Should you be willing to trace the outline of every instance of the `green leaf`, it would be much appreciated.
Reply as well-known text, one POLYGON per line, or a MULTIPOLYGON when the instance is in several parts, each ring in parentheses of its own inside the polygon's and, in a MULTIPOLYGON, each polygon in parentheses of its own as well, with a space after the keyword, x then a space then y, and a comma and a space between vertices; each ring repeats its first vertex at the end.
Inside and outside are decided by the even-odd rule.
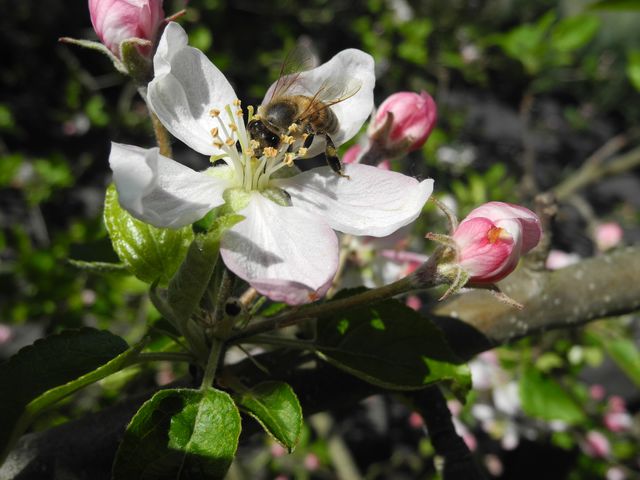
POLYGON ((562 52, 572 52, 586 45, 594 36, 597 32, 600 26, 600 20, 594 15, 589 15, 585 14, 563 19, 553 29, 551 37, 551 42, 554 48, 562 52))
POLYGON ((636 90, 640 91, 640 50, 629 51, 628 53, 626 71, 628 77, 630 81, 636 90))
POLYGON ((318 320, 318 330, 317 347, 319 355, 334 365, 366 381, 384 388, 407 390, 422 388, 426 385, 447 378, 455 377, 457 373, 457 365, 445 366, 452 362, 460 362, 448 345, 441 331, 427 318, 396 300, 388 300, 366 307, 349 310, 335 316, 318 320))
POLYGON ((636 0, 602 0, 590 5, 589 8, 595 10, 620 10, 625 11, 640 10, 640 1, 636 0))
POLYGON ((634 342, 628 339, 620 338, 604 339, 601 337, 598 341, 615 362, 636 386, 640 387, 640 352, 634 342))
POLYGON ((177 230, 154 227, 134 218, 119 205, 115 186, 110 185, 106 192, 105 203, 104 220, 114 248, 119 258, 131 271, 138 278, 148 283, 158 282, 164 286, 174 274, 182 261, 193 238, 193 233, 189 226, 177 230))
POLYGON ((113 480, 166 479, 188 479, 192 478, 221 479, 225 476, 237 449, 241 426, 239 411, 228 394, 212 388, 203 390, 181 389, 171 389, 158 392, 140 408, 127 427, 123 440, 117 452, 113 468, 113 480))
POLYGON ((70 330, 38 340, 32 345, 24 348, 0 366, 0 451, 7 452, 36 414, 58 400, 83 387, 123 368, 133 353, 138 353, 136 349, 127 350, 128 346, 123 339, 106 331, 85 328, 80 330, 70 330))
POLYGON ((569 424, 578 424, 586 420, 586 416, 578 403, 566 391, 563 387, 550 377, 544 375, 532 367, 528 367, 524 372, 520 380, 519 389, 523 411, 530 416, 547 420, 561 420, 569 424))
POLYGON ((293 451, 298 441, 302 427, 302 411, 299 401, 292 388, 285 382, 269 381, 260 384, 243 393, 236 399, 236 403, 244 410, 256 419, 271 436, 291 452, 293 451))

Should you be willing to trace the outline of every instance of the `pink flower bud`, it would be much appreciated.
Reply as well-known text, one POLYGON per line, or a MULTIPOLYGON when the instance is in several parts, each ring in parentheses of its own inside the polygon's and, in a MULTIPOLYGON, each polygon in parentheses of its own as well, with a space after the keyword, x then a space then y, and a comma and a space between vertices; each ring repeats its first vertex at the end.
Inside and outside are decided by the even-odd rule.
POLYGON ((424 144, 435 125, 437 117, 437 110, 435 102, 429 94, 423 91, 419 94, 412 92, 400 92, 393 94, 384 101, 377 110, 375 117, 369 128, 369 134, 373 141, 380 144, 381 148, 390 154, 395 156, 418 149, 424 144))
POLYGON ((470 274, 470 283, 493 283, 505 277, 514 270, 520 257, 535 247, 539 242, 542 232, 540 221, 536 214, 524 207, 500 202, 490 202, 473 210, 460 224, 452 236, 459 248, 459 264, 470 274))
MULTIPOLYGON (((164 12, 162 6, 162 0, 89 0, 90 17, 95 31, 102 43, 118 57, 120 57, 120 45, 122 41, 133 38, 148 40, 155 44, 159 28, 164 20, 164 12)), ((152 47, 140 48, 141 53, 148 56, 152 53, 152 47)))

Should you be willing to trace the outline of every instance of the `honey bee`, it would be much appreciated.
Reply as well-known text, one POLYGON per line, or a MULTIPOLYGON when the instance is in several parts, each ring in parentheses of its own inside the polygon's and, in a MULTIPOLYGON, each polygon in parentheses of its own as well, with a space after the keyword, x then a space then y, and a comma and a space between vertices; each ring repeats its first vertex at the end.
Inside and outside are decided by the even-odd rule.
POLYGON ((343 172, 341 163, 332 136, 338 133, 340 125, 337 117, 330 107, 355 95, 360 90, 361 82, 345 77, 333 77, 325 80, 315 92, 310 92, 305 86, 300 75, 309 64, 304 49, 298 48, 288 55, 283 63, 279 78, 269 96, 269 100, 258 109, 258 114, 248 123, 248 129, 251 136, 258 144, 257 155, 261 154, 262 150, 268 147, 279 149, 284 141, 289 142, 289 152, 297 149, 304 154, 316 138, 324 139, 325 147, 324 154, 328 164, 336 174, 348 178, 343 172))

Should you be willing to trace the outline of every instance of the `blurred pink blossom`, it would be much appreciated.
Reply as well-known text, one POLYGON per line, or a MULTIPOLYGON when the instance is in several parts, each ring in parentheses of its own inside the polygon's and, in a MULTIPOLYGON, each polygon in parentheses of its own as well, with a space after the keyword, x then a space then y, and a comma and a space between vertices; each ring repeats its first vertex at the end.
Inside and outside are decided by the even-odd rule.
POLYGON ((422 302, 420 298, 418 296, 414 295, 409 295, 405 300, 406 305, 416 311, 419 311, 422 306, 422 302))
POLYGON ((624 233, 619 224, 615 222, 606 222, 608 223, 603 223, 597 226, 594 233, 596 244, 600 251, 606 251, 618 245, 622 240, 624 233))
POLYGON ((275 458, 278 458, 283 456, 287 454, 287 450, 281 445, 278 443, 273 443, 270 448, 271 455, 275 458))
POLYGON ((546 263, 546 268, 550 270, 555 270, 563 268, 576 263, 580 260, 580 255, 573 253, 569 253, 559 250, 551 250, 547 258, 546 263))
POLYGON ((605 389, 602 385, 598 384, 595 384, 590 386, 589 393, 591 397, 591 398, 597 401, 603 400, 606 394, 606 390, 605 389))
POLYGON ((408 422, 411 427, 412 428, 416 429, 420 429, 424 426, 424 422, 422 416, 417 412, 413 412, 409 415, 408 422))
POLYGON ((627 411, 626 404, 625 400, 621 397, 617 395, 613 395, 609 397, 608 404, 608 411, 615 413, 623 413, 627 411))
POLYGON ((493 283, 502 279, 514 270, 521 256, 525 254, 537 245, 542 235, 542 230, 539 218, 534 212, 521 206, 500 202, 489 202, 473 210, 460 224, 452 236, 459 248, 459 264, 470 274, 470 283, 493 283))
POLYGON ((613 466, 608 469, 606 473, 606 480, 624 480, 628 478, 626 474, 622 468, 615 466, 613 466))
POLYGON ((320 461, 317 455, 316 455, 312 453, 308 453, 305 457, 304 460, 304 464, 305 468, 309 471, 313 471, 317 470, 320 466, 320 461))
POLYGON ((7 325, 3 324, 0 324, 0 344, 7 342, 11 339, 12 335, 11 327, 7 325))
POLYGON ((610 452, 610 443, 606 436, 599 432, 594 430, 588 432, 585 438, 585 441, 582 445, 584 452, 588 455, 595 458, 604 458, 608 456, 610 452))
POLYGON ((603 419, 603 423, 608 430, 612 432, 620 432, 628 430, 633 426, 633 420, 630 414, 625 412, 624 413, 620 412, 609 412, 611 413, 606 413, 603 419))
MULTIPOLYGON (((95 31, 101 42, 119 58, 120 54, 120 44, 125 40, 135 38, 149 41, 154 45, 157 39, 159 29, 164 21, 164 13, 161 0, 89 0, 89 8, 91 20, 95 31)), ((149 56, 154 49, 150 46, 139 49, 142 54, 149 56)))

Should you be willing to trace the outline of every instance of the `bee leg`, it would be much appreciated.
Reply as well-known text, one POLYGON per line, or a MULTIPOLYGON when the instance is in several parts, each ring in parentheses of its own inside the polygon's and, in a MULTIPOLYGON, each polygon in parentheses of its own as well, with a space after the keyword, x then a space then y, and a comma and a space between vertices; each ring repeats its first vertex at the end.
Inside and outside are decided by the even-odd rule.
POLYGON ((343 173, 342 167, 342 163, 337 154, 337 150, 331 138, 327 135, 325 135, 326 143, 326 147, 325 152, 326 160, 328 164, 335 173, 342 177, 349 179, 350 177, 343 173))
POLYGON ((307 136, 304 141, 303 147, 308 149, 311 145, 315 137, 316 136, 312 133, 308 133, 307 136))

